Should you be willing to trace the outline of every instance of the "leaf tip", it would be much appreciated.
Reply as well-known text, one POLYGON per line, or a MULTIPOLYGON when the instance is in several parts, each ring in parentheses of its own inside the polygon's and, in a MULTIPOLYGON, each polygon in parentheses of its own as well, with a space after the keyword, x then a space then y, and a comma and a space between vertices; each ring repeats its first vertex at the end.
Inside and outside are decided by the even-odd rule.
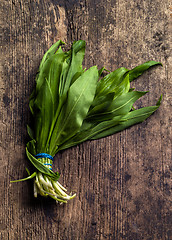
POLYGON ((156 104, 156 106, 158 106, 159 107, 161 103, 163 95, 161 94, 159 99, 156 104))

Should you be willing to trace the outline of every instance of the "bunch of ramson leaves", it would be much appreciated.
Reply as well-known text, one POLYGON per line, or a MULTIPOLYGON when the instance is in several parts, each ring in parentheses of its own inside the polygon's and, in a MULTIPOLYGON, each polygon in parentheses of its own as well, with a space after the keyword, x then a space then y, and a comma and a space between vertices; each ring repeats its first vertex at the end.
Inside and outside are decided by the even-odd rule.
POLYGON ((85 52, 85 41, 80 40, 73 43, 72 48, 68 51, 63 51, 61 47, 64 43, 60 40, 53 45, 45 54, 40 64, 39 70, 36 77, 36 87, 31 95, 29 104, 34 120, 34 129, 28 128, 28 133, 31 139, 27 144, 26 151, 28 158, 36 170, 33 174, 26 178, 16 181, 21 181, 34 178, 34 195, 36 198, 38 193, 43 196, 50 196, 58 202, 65 203, 76 195, 68 195, 65 188, 58 182, 59 176, 59 172, 53 172, 48 164, 52 165, 52 160, 46 157, 37 159, 35 155, 41 153, 47 153, 54 157, 56 153, 60 151, 81 143, 85 141, 99 139, 123 130, 148 118, 160 105, 161 97, 155 106, 144 107, 135 111, 133 107, 134 102, 147 93, 147 92, 136 91, 130 87, 130 82, 140 76, 144 71, 153 66, 161 64, 160 62, 150 61, 138 66, 131 70, 122 67, 112 72, 101 78, 104 68, 98 70, 95 65, 87 70, 82 68, 82 64, 85 52))

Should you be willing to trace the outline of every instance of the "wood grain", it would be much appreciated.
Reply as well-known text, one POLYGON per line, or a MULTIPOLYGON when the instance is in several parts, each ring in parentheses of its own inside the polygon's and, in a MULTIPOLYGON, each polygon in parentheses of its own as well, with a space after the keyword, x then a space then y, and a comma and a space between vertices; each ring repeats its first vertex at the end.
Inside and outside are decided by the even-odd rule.
POLYGON ((171 88, 170 51, 170 5, 168 0, 132 0, 128 1, 120 0, 69 0, 35 0, 31 1, 13 0, 5 1, 1 2, 2 38, 1 73, 1 131, 0 206, 0 239, 5 240, 31 239, 72 240, 118 240, 122 239, 131 240, 160 240, 171 239, 172 234, 171 199, 171 128, 170 124, 171 112, 171 105, 170 92, 171 88), (130 68, 149 60, 154 60, 163 62, 163 67, 157 67, 149 71, 131 85, 139 90, 147 90, 151 92, 141 100, 137 102, 136 107, 155 104, 161 93, 163 94, 163 101, 159 110, 146 121, 115 135, 97 141, 87 142, 58 154, 55 159, 54 170, 58 169, 61 174, 60 180, 69 190, 77 193, 77 197, 66 205, 56 205, 52 199, 33 198, 32 182, 27 182, 11 184, 10 180, 26 176, 25 166, 31 168, 25 154, 25 146, 28 140, 25 125, 31 121, 28 103, 30 94, 34 87, 34 79, 41 59, 45 51, 58 39, 62 39, 70 45, 73 40, 83 39, 87 41, 86 55, 84 65, 88 67, 96 64, 100 67, 104 66, 108 69, 113 70, 122 66, 130 68))

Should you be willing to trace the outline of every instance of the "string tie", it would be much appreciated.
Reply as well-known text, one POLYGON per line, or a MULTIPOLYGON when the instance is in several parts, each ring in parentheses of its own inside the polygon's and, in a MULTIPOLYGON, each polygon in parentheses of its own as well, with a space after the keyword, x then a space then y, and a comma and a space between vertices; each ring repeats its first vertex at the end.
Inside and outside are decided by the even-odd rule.
MULTIPOLYGON (((36 155, 35 154, 35 158, 39 159, 40 158, 47 158, 53 161, 53 157, 49 154, 45 153, 40 153, 36 155)), ((49 166, 51 167, 48 169, 52 170, 51 165, 52 167, 52 163, 43 163, 44 165, 49 166)))

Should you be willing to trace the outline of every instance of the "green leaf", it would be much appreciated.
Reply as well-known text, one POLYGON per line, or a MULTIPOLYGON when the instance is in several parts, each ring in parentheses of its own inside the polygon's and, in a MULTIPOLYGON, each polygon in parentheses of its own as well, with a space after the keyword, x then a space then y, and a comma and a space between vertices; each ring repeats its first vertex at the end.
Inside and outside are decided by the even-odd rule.
POLYGON ((63 53, 59 50, 56 54, 52 56, 47 60, 42 69, 37 80, 36 89, 30 100, 30 107, 35 119, 34 129, 35 135, 35 139, 37 143, 37 152, 47 151, 49 150, 44 148, 46 148, 52 123, 54 121, 56 112, 59 104, 59 88, 58 88, 60 80, 62 69, 63 63, 66 57, 65 53, 63 53))
POLYGON ((159 107, 161 103, 162 99, 162 93, 159 99, 156 104, 156 106, 158 106, 159 107))
POLYGON ((143 122, 146 119, 157 110, 160 105, 162 97, 162 95, 155 106, 146 107, 136 110, 132 111, 124 115, 118 116, 115 117, 108 121, 105 121, 98 124, 92 124, 89 130, 85 128, 83 131, 78 132, 75 136, 67 141, 62 145, 60 146, 59 150, 63 150, 81 143, 87 140, 94 140, 108 136, 114 134, 127 128, 130 127, 135 124, 143 122))
POLYGON ((36 142, 34 139, 30 141, 27 143, 27 148, 28 150, 32 155, 36 155, 37 154, 36 147, 36 142))
POLYGON ((104 67, 100 68, 102 69, 99 69, 98 73, 100 78, 101 74, 102 76, 103 71, 109 72, 109 73, 111 72, 104 67))
POLYGON ((61 96, 67 93, 68 90, 70 86, 83 72, 82 68, 82 64, 85 53, 85 41, 79 40, 81 41, 74 42, 72 46, 71 51, 68 52, 68 55, 71 57, 67 58, 67 59, 65 63, 65 69, 63 69, 60 84, 59 91, 60 89, 60 94, 61 96))
POLYGON ((66 44, 62 41, 60 40, 58 41, 52 45, 44 55, 40 64, 40 65, 39 69, 40 71, 43 66, 46 60, 53 55, 54 55, 54 54, 57 50, 59 47, 60 46, 66 44))
POLYGON ((154 61, 147 61, 149 62, 145 62, 145 63, 138 66, 129 71, 129 76, 130 82, 132 81, 141 75, 148 69, 151 67, 155 66, 156 65, 161 65, 162 67, 162 63, 154 61))
POLYGON ((116 98, 108 105, 106 109, 100 109, 100 112, 97 111, 96 114, 89 116, 88 120, 96 122, 97 121, 102 121, 109 120, 116 116, 123 115, 130 111, 135 101, 147 93, 148 92, 131 91, 133 92, 128 92, 121 95, 116 98))
MULTIPOLYGON (((85 49, 85 41, 81 40, 77 40, 79 41, 75 41, 73 42, 71 50, 68 51, 69 54, 73 49, 75 53, 79 53, 77 52, 82 51, 80 50, 84 48, 85 49)), ((83 51, 85 52, 85 50, 83 51)))
POLYGON ((109 94, 98 96, 100 97, 95 97, 95 98, 88 113, 87 118, 89 118, 91 116, 95 115, 99 113, 105 113, 110 105, 112 104, 117 97, 123 93, 127 93, 128 92, 130 88, 129 75, 127 74, 125 78, 122 81, 113 91, 114 92, 107 93, 109 94))
POLYGON ((102 67, 102 68, 98 70, 98 73, 99 77, 100 77, 105 69, 105 67, 102 67))
POLYGON ((101 138, 114 134, 127 128, 132 126, 133 125, 143 122, 145 120, 158 109, 159 106, 149 106, 151 107, 146 107, 136 110, 132 111, 128 113, 124 116, 121 119, 121 120, 120 124, 114 127, 110 127, 109 129, 105 130, 98 134, 94 135, 91 139, 93 140, 101 138))
POLYGON ((78 131, 81 126, 83 121, 85 118, 87 114, 91 104, 94 98, 96 88, 98 77, 98 72, 97 67, 94 66, 85 72, 73 83, 68 92, 67 102, 66 103, 63 107, 60 114, 52 135, 50 143, 50 150, 53 155, 55 150, 55 149, 54 145, 58 146, 71 137, 78 131))
POLYGON ((28 158, 37 170, 42 173, 49 176, 50 177, 56 181, 58 180, 60 176, 58 172, 55 173, 49 169, 42 163, 41 162, 41 161, 37 159, 28 151, 27 146, 26 149, 26 153, 28 158))
POLYGON ((37 152, 44 152, 42 151, 46 149, 45 148, 49 134, 49 133, 53 119, 54 119, 55 109, 55 104, 53 100, 53 97, 50 85, 47 79, 45 79, 35 101, 35 107, 37 110, 36 116, 35 117, 36 121, 35 126, 35 137, 37 144, 37 152))
POLYGON ((76 41, 72 47, 72 51, 65 53, 59 48, 54 55, 54 52, 57 46, 53 46, 53 47, 46 57, 46 61, 41 66, 40 71, 37 77, 36 82, 36 89, 31 96, 30 101, 30 107, 31 111, 34 116, 35 120, 34 128, 37 152, 45 152, 49 153, 49 141, 60 111, 66 97, 66 93, 71 83, 75 81, 83 72, 82 67, 82 63, 85 52, 85 41, 76 41))
POLYGON ((125 120, 121 120, 122 116, 117 116, 112 119, 111 120, 102 122, 98 124, 92 124, 91 123, 90 128, 82 130, 84 131, 79 131, 75 136, 67 141, 62 145, 59 147, 59 151, 62 150, 66 149, 73 146, 77 145, 87 140, 92 139, 92 137, 100 133, 101 132, 106 130, 117 125, 122 121, 124 121, 125 120))
POLYGON ((120 95, 124 93, 127 93, 130 89, 129 75, 130 74, 126 73, 124 78, 120 83, 114 90, 115 94, 114 99, 120 95))
POLYGON ((28 134, 31 139, 34 139, 34 132, 29 126, 28 124, 27 126, 27 130, 28 134))
POLYGON ((106 110, 112 102, 114 98, 115 93, 110 93, 104 96, 101 96, 95 100, 94 100, 92 105, 87 115, 87 118, 89 118, 89 117, 98 113, 100 113, 106 111, 106 110))
POLYGON ((125 76, 125 75, 129 70, 125 68, 122 67, 110 73, 101 79, 98 83, 96 91, 96 97, 99 97, 101 95, 105 95, 111 92, 114 92, 116 87, 121 83, 125 76))

